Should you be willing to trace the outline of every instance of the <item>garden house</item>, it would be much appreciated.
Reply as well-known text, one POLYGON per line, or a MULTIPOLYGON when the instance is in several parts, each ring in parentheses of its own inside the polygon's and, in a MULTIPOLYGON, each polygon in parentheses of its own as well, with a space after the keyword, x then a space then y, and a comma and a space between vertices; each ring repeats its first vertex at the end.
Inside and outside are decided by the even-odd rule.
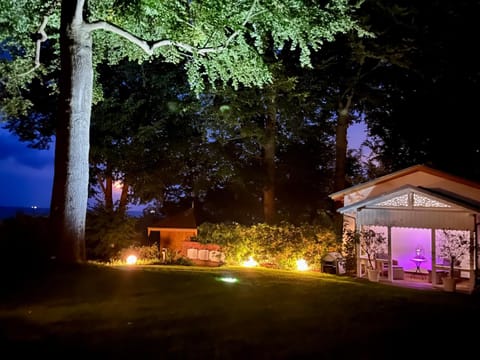
POLYGON ((188 208, 186 211, 167 217, 152 225, 147 227, 147 234, 149 238, 152 232, 159 232, 159 249, 168 249, 181 252, 185 241, 189 241, 191 237, 197 236, 197 225, 194 210, 194 208, 188 208))
MULTIPOLYGON (((334 193, 329 196, 340 206, 337 211, 343 215, 344 231, 353 230, 372 230, 383 235, 386 239, 383 250, 376 254, 375 267, 380 269, 384 280, 392 282, 399 281, 423 282, 433 287, 440 286, 443 277, 449 275, 450 267, 450 259, 441 254, 446 240, 446 234, 451 233, 458 235, 467 240, 467 250, 455 260, 454 274, 468 291, 473 291, 478 281, 478 238, 480 207, 480 184, 422 165, 416 165, 334 193)), ((367 264, 366 257, 357 244, 357 276, 362 277, 366 276, 367 264)))
POLYGON ((183 257, 189 259, 193 264, 201 266, 219 266, 224 262, 225 256, 220 246, 215 244, 202 244, 194 240, 198 233, 197 223, 194 208, 190 208, 183 212, 163 219, 147 228, 147 232, 148 238, 154 232, 159 232, 159 247, 163 254, 165 250, 174 253, 176 257, 183 257))

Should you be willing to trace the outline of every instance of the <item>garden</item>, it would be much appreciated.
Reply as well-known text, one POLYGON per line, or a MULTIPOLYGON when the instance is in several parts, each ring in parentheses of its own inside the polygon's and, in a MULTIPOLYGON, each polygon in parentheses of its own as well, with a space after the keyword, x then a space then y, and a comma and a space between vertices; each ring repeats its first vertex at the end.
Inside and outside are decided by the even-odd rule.
POLYGON ((478 296, 409 289, 342 276, 313 272, 304 272, 262 268, 247 268, 224 266, 215 268, 175 266, 85 264, 81 266, 60 268, 53 266, 35 274, 23 272, 20 264, 5 275, 1 290, 0 323, 0 343, 3 352, 23 356, 88 356, 122 358, 143 356, 167 359, 335 359, 355 358, 364 359, 380 359, 394 352, 396 356, 443 356, 444 348, 411 339, 419 330, 425 336, 442 332, 456 344, 456 355, 469 354, 476 334, 467 330, 478 316, 480 308, 478 296))

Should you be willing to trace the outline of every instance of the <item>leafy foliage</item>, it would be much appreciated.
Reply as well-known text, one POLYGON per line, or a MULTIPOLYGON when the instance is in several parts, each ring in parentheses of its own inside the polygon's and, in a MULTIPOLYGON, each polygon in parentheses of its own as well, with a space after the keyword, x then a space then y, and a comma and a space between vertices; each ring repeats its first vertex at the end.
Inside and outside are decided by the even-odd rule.
POLYGON ((451 230, 442 230, 442 237, 439 256, 449 259, 458 260, 462 260, 463 256, 467 255, 470 249, 470 241, 467 234, 463 232, 451 230))
POLYGON ((178 251, 168 249, 164 252, 160 252, 158 244, 153 244, 149 246, 143 245, 131 245, 120 250, 113 257, 109 259, 109 263, 114 264, 125 264, 127 258, 132 255, 136 256, 137 259, 136 264, 165 265, 173 265, 190 266, 193 264, 191 260, 185 257, 178 251))
POLYGON ((333 231, 325 227, 305 224, 298 227, 285 222, 274 226, 261 223, 251 226, 243 226, 236 223, 230 224, 218 224, 204 223, 199 226, 198 241, 205 243, 214 243, 220 245, 225 255, 225 262, 229 264, 240 265, 251 256, 260 264, 285 269, 296 269, 296 261, 300 258, 304 259, 314 268, 319 269, 321 264, 321 258, 328 252, 338 247, 333 231))
MULTIPOLYGON (((300 61, 303 66, 310 65, 310 51, 319 49, 324 41, 331 41, 336 34, 356 29, 361 35, 365 35, 351 16, 354 9, 347 0, 333 0, 323 3, 295 0, 276 2, 211 0, 207 1, 162 1, 140 0, 130 4, 118 0, 76 1, 34 1, 32 5, 22 1, 19 11, 11 11, 19 5, 10 1, 4 2, 0 8, 0 39, 6 39, 7 45, 26 49, 27 56, 7 61, 20 69, 30 54, 35 64, 34 70, 41 67, 38 50, 52 32, 59 33, 61 54, 61 73, 59 107, 59 118, 57 124, 56 155, 65 157, 55 162, 55 174, 52 201, 52 229, 59 245, 59 257, 66 262, 81 262, 85 260, 85 216, 88 194, 88 141, 95 66, 107 58, 112 65, 125 58, 140 61, 160 56, 164 61, 179 64, 182 59, 187 60, 185 66, 190 86, 198 95, 203 90, 205 81, 215 87, 217 82, 232 85, 260 86, 270 81, 270 74, 260 55, 263 50, 263 40, 272 37, 275 49, 281 49, 287 41, 300 50, 300 61), (36 33, 36 49, 28 44, 32 23, 36 33)), ((15 84, 21 80, 2 81, 11 96, 15 96, 15 84)), ((31 82, 31 77, 25 79, 24 84, 31 82)), ((22 75, 35 73, 29 70, 22 75)))
POLYGON ((352 275, 356 274, 357 270, 357 246, 359 239, 358 233, 351 230, 346 230, 342 233, 344 234, 344 239, 343 239, 341 252, 345 259, 345 269, 347 274, 352 275))
POLYGON ((429 2, 408 2, 408 6, 412 14, 405 28, 399 35, 408 36, 409 40, 416 50, 408 67, 401 70, 390 71, 388 76, 383 76, 385 89, 389 95, 385 100, 384 105, 388 105, 389 110, 380 108, 369 117, 371 140, 378 139, 373 143, 380 159, 384 165, 386 173, 421 163, 461 176, 474 180, 480 180, 480 167, 469 165, 480 162, 479 141, 475 132, 471 130, 471 119, 476 117, 476 110, 464 104, 476 103, 476 95, 480 90, 478 78, 478 66, 480 54, 471 51, 470 43, 480 35, 476 21, 480 6, 479 1, 459 0, 454 2, 433 1, 429 2), (437 126, 442 122, 447 126, 437 126))
POLYGON ((386 239, 382 233, 378 233, 371 229, 363 229, 361 230, 346 230, 344 234, 347 243, 350 244, 350 248, 354 244, 360 244, 360 254, 365 253, 367 257, 369 270, 375 268, 374 264, 377 254, 385 252, 385 248, 386 239))
POLYGON ((441 233, 441 239, 438 240, 442 242, 439 248, 439 256, 449 261, 450 267, 450 276, 453 276, 454 272, 454 266, 460 263, 465 256, 470 254, 471 247, 470 240, 468 236, 468 232, 455 230, 450 230, 444 229, 441 233))
MULTIPOLYGON (((116 64, 125 59, 141 62, 157 57, 174 64, 179 64, 186 59, 190 60, 184 64, 192 88, 200 94, 206 81, 215 87, 220 81, 236 88, 241 84, 248 86, 262 85, 271 81, 271 74, 261 58, 266 46, 264 40, 271 35, 276 49, 282 49, 288 41, 290 47, 301 51, 300 59, 303 66, 310 66, 310 53, 319 49, 324 43, 334 39, 335 34, 354 29, 362 36, 369 34, 358 26, 351 15, 355 10, 347 0, 331 0, 327 5, 322 2, 311 4, 302 0, 292 0, 277 2, 211 0, 207 1, 157 1, 141 0, 133 2, 110 0, 88 1, 85 9, 86 21, 90 23, 106 21, 127 31, 134 36, 151 42, 166 38, 170 45, 159 46, 150 54, 130 40, 110 31, 94 31, 94 63, 99 64, 106 58, 110 64, 116 64)), ((28 83, 36 74, 31 72, 22 76, 17 75, 30 71, 36 50, 31 37, 38 29, 44 16, 50 16, 45 32, 58 55, 59 1, 18 1, 8 0, 0 4, 0 37, 3 41, 1 49, 10 49, 9 53, 14 55, 13 49, 20 49, 11 61, 2 61, 2 74, 12 74, 5 83, 8 94, 15 94, 18 87, 28 83)), ((43 63, 39 66, 46 71, 56 68, 54 61, 47 69, 43 63)))
POLYGON ((129 217, 119 217, 114 213, 105 211, 103 207, 97 207, 87 213, 86 234, 85 233, 87 258, 93 260, 99 260, 106 261, 116 255, 120 249, 126 248, 129 246, 141 244, 144 235, 135 228, 137 219, 129 217))
POLYGON ((147 264, 158 263, 160 258, 160 254, 158 244, 154 244, 149 246, 133 245, 120 249, 116 254, 109 259, 111 263, 125 263, 128 256, 133 255, 137 257, 137 264, 147 264))
MULTIPOLYGON (((162 203, 170 194, 173 185, 181 186, 186 193, 190 193, 197 179, 189 172, 191 163, 201 168, 201 162, 196 163, 192 158, 197 157, 204 160, 213 159, 214 155, 202 158, 203 151, 197 151, 202 141, 202 133, 197 130, 197 112, 200 105, 199 101, 192 96, 185 77, 181 70, 171 64, 165 64, 157 60, 150 63, 140 64, 129 62, 123 62, 115 66, 102 65, 99 79, 104 89, 103 100, 94 105, 92 111, 90 162, 90 171, 92 191, 96 190, 98 179, 102 180, 109 176, 129 187, 130 202, 148 202, 154 199, 162 203)), ((211 171, 210 178, 215 175, 211 171)))

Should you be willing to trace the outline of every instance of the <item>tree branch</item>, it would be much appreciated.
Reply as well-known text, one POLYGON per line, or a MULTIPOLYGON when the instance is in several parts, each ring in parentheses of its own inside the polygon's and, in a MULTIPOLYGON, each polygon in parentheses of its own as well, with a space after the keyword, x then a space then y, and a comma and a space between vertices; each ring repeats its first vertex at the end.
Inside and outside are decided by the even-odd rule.
MULTIPOLYGON (((191 54, 196 54, 203 55, 224 50, 241 32, 236 31, 228 37, 224 45, 216 47, 207 47, 199 48, 183 43, 167 39, 155 41, 148 41, 137 36, 115 25, 105 21, 98 21, 91 23, 84 23, 83 26, 86 31, 94 31, 100 29, 111 32, 123 37, 132 43, 138 46, 149 55, 152 55, 155 50, 161 47, 168 46, 173 46, 191 54)), ((35 59, 33 68, 19 75, 22 76, 26 75, 38 69, 41 65, 40 60, 41 44, 48 39, 45 29, 48 22, 49 16, 52 10, 59 1, 54 0, 51 5, 40 26, 36 33, 38 37, 36 41, 35 59)), ((79 0, 76 5, 74 21, 77 25, 81 25, 83 21, 83 9, 85 4, 85 0, 79 0)), ((257 16, 259 13, 253 14, 258 0, 254 0, 241 26, 245 26, 251 18, 257 16)))
POLYGON ((149 55, 152 55, 155 50, 161 47, 168 46, 174 46, 187 52, 192 53, 196 53, 202 55, 213 52, 217 52, 223 49, 225 47, 209 48, 201 48, 199 49, 187 44, 167 39, 155 41, 148 41, 137 36, 115 25, 105 21, 99 21, 88 24, 84 24, 84 28, 88 31, 103 30, 108 31, 123 37, 139 47, 149 55))
POLYGON ((83 11, 85 3, 85 0, 78 0, 76 6, 73 19, 73 23, 77 25, 81 25, 83 21, 83 11))
MULTIPOLYGON (((36 33, 37 37, 36 42, 35 56, 34 63, 34 67, 26 72, 19 74, 19 76, 23 76, 28 74, 34 71, 39 68, 41 64, 40 62, 41 44, 46 41, 48 37, 45 31, 46 26, 48 23, 49 17, 53 12, 56 8, 60 6, 60 0, 52 0, 50 4, 46 8, 41 25, 39 27, 36 33)), ((85 0, 81 0, 82 6, 85 0)))
MULTIPOLYGON (((88 31, 103 30, 111 32, 120 36, 141 48, 145 52, 149 55, 152 55, 155 50, 161 47, 168 46, 173 46, 183 50, 191 54, 195 54, 204 55, 208 53, 219 52, 226 48, 240 32, 237 31, 230 35, 224 45, 216 47, 207 47, 199 48, 183 43, 166 39, 154 41, 148 41, 133 34, 113 24, 106 21, 96 21, 96 22, 85 24, 84 29, 88 31)), ((254 0, 251 7, 248 12, 246 17, 242 24, 242 27, 246 25, 250 19, 258 14, 254 14, 254 9, 258 0, 254 0)))
POLYGON ((39 28, 36 33, 37 35, 35 54, 34 67, 29 70, 25 72, 18 75, 22 76, 26 75, 34 71, 38 68, 39 68, 41 64, 40 62, 41 44, 46 41, 48 37, 45 31, 46 26, 48 22, 49 17, 48 16, 44 16, 41 24, 39 28))

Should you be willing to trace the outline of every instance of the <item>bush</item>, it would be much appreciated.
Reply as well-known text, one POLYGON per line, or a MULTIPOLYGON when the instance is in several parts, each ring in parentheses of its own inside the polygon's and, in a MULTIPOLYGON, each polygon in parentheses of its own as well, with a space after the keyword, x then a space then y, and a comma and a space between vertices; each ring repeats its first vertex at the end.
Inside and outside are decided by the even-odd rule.
POLYGON ((53 239, 49 233, 49 217, 38 217, 19 214, 15 217, 0 221, 0 249, 3 259, 2 261, 3 265, 11 264, 15 263, 35 267, 43 263, 48 263, 54 254, 54 246, 53 239))
POLYGON ((272 267, 283 269, 295 269, 297 260, 301 258, 305 259, 312 269, 321 269, 321 259, 326 253, 339 248, 334 231, 324 226, 306 224, 297 226, 284 222, 279 225, 269 225, 261 223, 249 227, 236 224, 217 224, 205 223, 199 226, 197 240, 202 243, 214 243, 220 245, 225 255, 225 263, 232 265, 240 265, 251 256, 259 263, 272 267))
POLYGON ((143 264, 160 263, 160 252, 157 245, 145 246, 137 246, 133 245, 122 249, 118 251, 116 255, 109 260, 112 262, 117 262, 124 263, 129 255, 134 255, 137 257, 137 263, 143 264))
POLYGON ((190 266, 193 264, 191 260, 181 255, 180 251, 175 251, 170 249, 166 249, 165 257, 164 261, 162 257, 162 263, 166 265, 179 265, 190 266))
POLYGON ((137 258, 137 264, 172 265, 179 265, 190 266, 193 264, 191 260, 182 256, 179 251, 175 251, 170 249, 166 250, 164 259, 158 247, 158 244, 154 244, 150 246, 130 246, 119 251, 115 256, 110 259, 110 263, 117 263, 124 264, 129 255, 135 255, 137 258))
POLYGON ((107 261, 116 256, 119 250, 133 246, 141 245, 144 235, 136 229, 136 224, 138 219, 130 217, 121 216, 114 212, 107 212, 100 208, 91 210, 87 214, 87 218, 85 236, 87 258, 91 260, 107 261))

